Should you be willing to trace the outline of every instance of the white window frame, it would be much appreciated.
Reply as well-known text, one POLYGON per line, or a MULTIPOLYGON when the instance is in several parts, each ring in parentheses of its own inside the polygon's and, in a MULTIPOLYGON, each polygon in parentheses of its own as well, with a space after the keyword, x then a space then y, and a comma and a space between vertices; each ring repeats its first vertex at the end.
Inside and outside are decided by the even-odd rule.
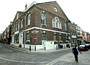
POLYGON ((57 28, 62 29, 62 26, 60 21, 58 17, 54 17, 56 18, 52 19, 52 27, 53 27, 57 28))

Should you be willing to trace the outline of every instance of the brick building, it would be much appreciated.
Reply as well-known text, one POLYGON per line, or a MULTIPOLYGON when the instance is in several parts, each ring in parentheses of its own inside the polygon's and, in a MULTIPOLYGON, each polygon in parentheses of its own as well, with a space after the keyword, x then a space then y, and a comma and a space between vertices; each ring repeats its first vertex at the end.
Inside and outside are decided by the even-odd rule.
POLYGON ((25 10, 21 12, 22 11, 18 11, 16 14, 12 24, 11 37, 12 35, 12 44, 19 46, 17 45, 21 44, 23 48, 24 47, 30 48, 29 47, 29 46, 33 46, 36 45, 38 49, 38 47, 43 47, 43 43, 41 42, 46 41, 48 41, 46 42, 50 41, 54 42, 54 45, 56 45, 60 43, 66 43, 66 35, 70 33, 67 33, 67 29, 66 25, 67 26, 66 22, 68 19, 67 17, 61 8, 57 3, 56 1, 52 1, 52 2, 39 3, 35 3, 31 4, 28 8, 26 4, 25 6, 25 10), (36 38, 38 40, 33 40, 36 38))
POLYGON ((69 24, 68 22, 68 29, 70 33, 70 43, 77 43, 77 39, 76 32, 76 24, 70 22, 69 24))

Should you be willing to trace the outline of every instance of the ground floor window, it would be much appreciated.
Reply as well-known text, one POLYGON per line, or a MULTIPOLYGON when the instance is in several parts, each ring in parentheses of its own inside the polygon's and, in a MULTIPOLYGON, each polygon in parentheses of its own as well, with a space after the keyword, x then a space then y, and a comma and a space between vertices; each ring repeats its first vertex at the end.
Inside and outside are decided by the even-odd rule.
POLYGON ((30 43, 30 35, 29 31, 27 31, 26 36, 26 42, 27 44, 30 43))
POLYGON ((47 36, 46 33, 42 33, 42 40, 47 40, 47 36))
POLYGON ((56 41, 56 35, 53 35, 53 40, 56 41))
POLYGON ((61 36, 59 36, 59 41, 61 41, 61 36))

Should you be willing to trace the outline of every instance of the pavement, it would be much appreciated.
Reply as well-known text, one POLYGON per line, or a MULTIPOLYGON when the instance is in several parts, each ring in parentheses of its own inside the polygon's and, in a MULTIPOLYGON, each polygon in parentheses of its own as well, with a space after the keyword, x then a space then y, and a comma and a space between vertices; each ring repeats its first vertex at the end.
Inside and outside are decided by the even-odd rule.
POLYGON ((70 48, 63 48, 55 50, 38 50, 34 51, 36 50, 30 50, 32 51, 28 50, 30 49, 22 48, 12 45, 8 45, 6 43, 6 47, 7 46, 10 48, 14 49, 15 51, 15 49, 23 52, 44 52, 42 53, 46 52, 44 53, 48 52, 46 53, 53 52, 61 51, 65 50, 72 49, 72 47, 70 48))
POLYGON ((62 56, 52 61, 45 65, 90 65, 90 50, 88 51, 81 52, 83 53, 81 55, 79 52, 78 59, 79 60, 77 64, 75 61, 75 59, 73 53, 69 53, 62 56))

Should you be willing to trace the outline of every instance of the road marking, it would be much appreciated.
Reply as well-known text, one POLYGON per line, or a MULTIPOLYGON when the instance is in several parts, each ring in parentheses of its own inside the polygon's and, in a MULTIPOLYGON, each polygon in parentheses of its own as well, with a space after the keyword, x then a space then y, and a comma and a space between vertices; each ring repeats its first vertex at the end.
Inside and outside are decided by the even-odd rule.
POLYGON ((11 62, 15 62, 24 63, 29 63, 27 64, 32 63, 47 63, 49 61, 39 62, 32 62, 22 61, 18 61, 10 59, 5 59, 7 58, 0 57, 0 59, 11 62))
POLYGON ((52 61, 45 65, 52 65, 61 60, 60 58, 63 58, 64 56, 69 54, 70 53, 66 54, 52 61))

